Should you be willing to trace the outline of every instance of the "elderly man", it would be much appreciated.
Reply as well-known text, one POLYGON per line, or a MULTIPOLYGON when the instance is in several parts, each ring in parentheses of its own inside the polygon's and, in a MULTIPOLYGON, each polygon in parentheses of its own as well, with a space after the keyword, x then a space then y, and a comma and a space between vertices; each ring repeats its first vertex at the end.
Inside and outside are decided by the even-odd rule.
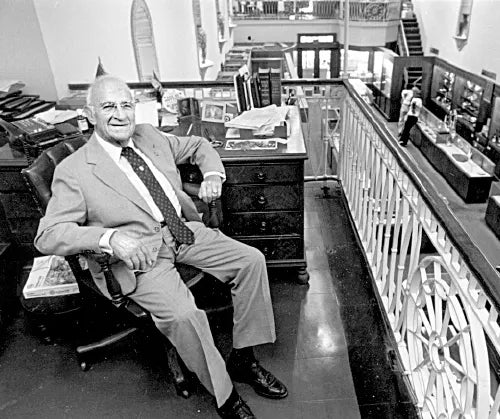
MULTIPOLYGON (((275 341, 274 320, 264 257, 259 251, 227 237, 219 231, 207 228, 201 221, 192 200, 182 191, 176 165, 188 162, 197 164, 204 176, 200 191, 200 198, 207 201, 220 196, 224 169, 219 157, 207 140, 195 136, 183 138, 163 134, 151 126, 135 124, 135 107, 131 91, 121 79, 107 75, 97 79, 89 90, 86 112, 95 129, 88 143, 57 166, 52 186, 52 196, 45 215, 40 222, 35 245, 44 254, 69 255, 86 251, 107 252, 117 260, 112 269, 124 293, 151 313, 157 327, 174 345, 187 367, 197 375, 201 382, 215 397, 220 416, 224 418, 254 418, 251 410, 235 391, 231 379, 250 384, 259 395, 271 398, 287 397, 287 389, 278 379, 259 365, 253 354, 253 346, 275 341), (234 307, 233 349, 226 364, 214 344, 205 312, 197 308, 192 295, 183 282, 174 266, 176 261, 197 267, 230 285, 234 307)), ((96 284, 103 290, 103 279, 95 275, 96 284)))

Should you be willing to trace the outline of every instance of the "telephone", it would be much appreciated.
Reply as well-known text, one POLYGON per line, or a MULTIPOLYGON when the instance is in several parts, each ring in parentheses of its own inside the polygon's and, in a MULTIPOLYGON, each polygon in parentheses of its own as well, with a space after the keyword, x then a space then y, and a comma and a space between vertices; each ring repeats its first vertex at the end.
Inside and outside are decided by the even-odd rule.
POLYGON ((0 118, 0 137, 6 138, 14 146, 22 146, 22 140, 24 139, 31 143, 38 143, 54 137, 59 133, 54 126, 32 118, 30 118, 18 121, 10 122, 5 121, 0 118))

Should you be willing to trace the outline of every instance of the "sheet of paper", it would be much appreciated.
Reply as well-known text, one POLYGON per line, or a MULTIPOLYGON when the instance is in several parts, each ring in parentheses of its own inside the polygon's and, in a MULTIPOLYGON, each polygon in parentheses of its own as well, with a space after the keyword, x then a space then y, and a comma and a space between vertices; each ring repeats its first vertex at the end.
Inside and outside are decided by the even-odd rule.
POLYGON ((12 90, 17 90, 22 88, 26 85, 24 83, 18 80, 6 79, 0 79, 0 92, 8 92, 12 90))
POLYGON ((77 112, 73 110, 57 110, 54 108, 52 108, 47 111, 36 114, 35 117, 47 123, 52 124, 56 124, 64 122, 73 118, 77 117, 77 112))

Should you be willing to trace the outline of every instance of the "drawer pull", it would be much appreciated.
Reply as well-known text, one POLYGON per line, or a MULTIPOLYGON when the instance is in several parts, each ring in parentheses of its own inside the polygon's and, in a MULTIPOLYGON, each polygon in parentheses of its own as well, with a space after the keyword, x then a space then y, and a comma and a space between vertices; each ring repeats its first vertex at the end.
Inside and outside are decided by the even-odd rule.
POLYGON ((267 229, 267 225, 266 221, 262 221, 260 225, 260 231, 261 233, 265 233, 267 229))
POLYGON ((267 200, 265 196, 263 195, 259 195, 256 201, 258 205, 262 207, 266 205, 267 204, 267 200))
POLYGON ((256 175, 257 180, 262 181, 264 181, 266 178, 266 174, 263 172, 258 172, 256 175))

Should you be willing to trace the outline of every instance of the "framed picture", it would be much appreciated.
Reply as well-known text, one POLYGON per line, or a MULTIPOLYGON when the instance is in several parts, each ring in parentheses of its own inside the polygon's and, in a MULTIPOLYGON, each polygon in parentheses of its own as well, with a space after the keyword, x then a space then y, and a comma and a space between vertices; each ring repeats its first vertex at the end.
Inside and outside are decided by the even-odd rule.
POLYGON ((214 102, 204 101, 202 109, 202 121, 224 123, 226 114, 226 104, 223 102, 214 102))

